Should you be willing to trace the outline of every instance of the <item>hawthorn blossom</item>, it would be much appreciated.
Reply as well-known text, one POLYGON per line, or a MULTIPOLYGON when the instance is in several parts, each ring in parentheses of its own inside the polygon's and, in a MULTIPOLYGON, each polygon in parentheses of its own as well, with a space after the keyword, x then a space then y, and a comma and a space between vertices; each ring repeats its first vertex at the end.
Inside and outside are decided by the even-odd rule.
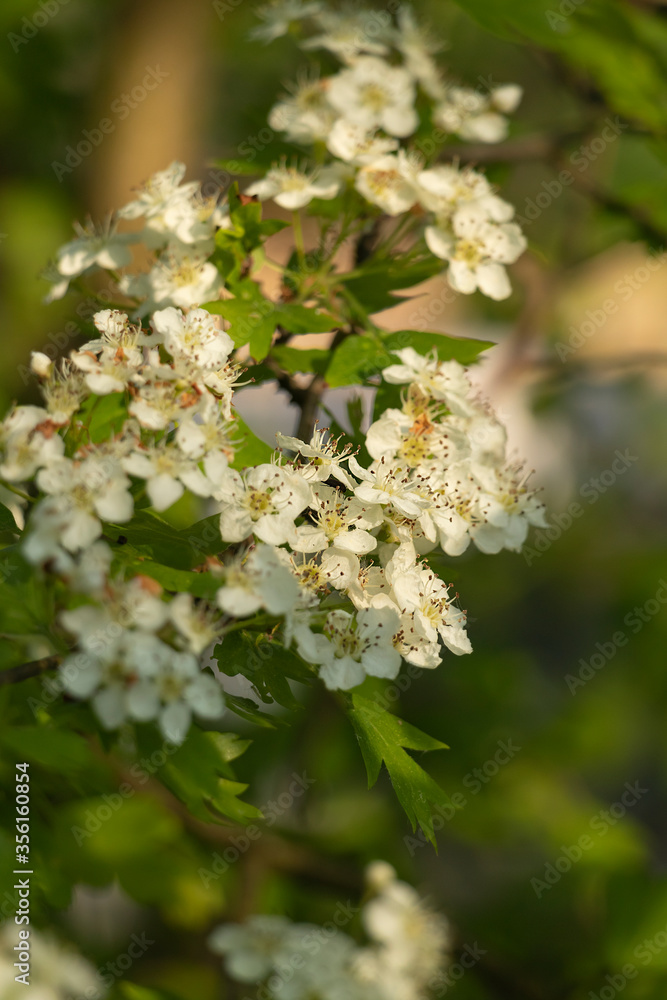
POLYGON ((337 119, 337 114, 328 101, 325 82, 318 78, 303 76, 294 85, 288 85, 289 93, 272 108, 268 118, 268 124, 273 130, 285 132, 288 141, 305 144, 326 140, 337 119))
POLYGON ((517 85, 507 84, 493 89, 488 95, 465 87, 450 86, 446 87, 440 103, 434 108, 433 121, 448 132, 457 134, 465 140, 493 143, 506 139, 509 123, 502 112, 511 112, 517 107, 522 95, 522 88, 517 85))
POLYGON ((416 186, 416 177, 421 166, 421 161, 412 159, 402 150, 395 155, 389 154, 362 165, 355 181, 355 188, 370 202, 378 206, 388 215, 395 216, 409 211, 418 200, 418 192, 416 186))
POLYGON ((366 503, 375 504, 392 505, 400 513, 409 517, 418 516, 428 503, 417 494, 417 484, 412 482, 405 468, 396 463, 387 462, 382 458, 373 464, 369 470, 363 469, 353 456, 350 460, 350 469, 356 477, 362 480, 361 484, 354 489, 355 496, 366 503))
POLYGON ((2 456, 0 467, 0 477, 9 482, 21 482, 32 478, 39 469, 61 458, 64 454, 64 443, 62 437, 57 433, 58 429, 47 410, 36 406, 28 405, 14 408, 0 425, 0 449, 2 456))
POLYGON ((120 218, 129 219, 144 218, 156 225, 168 207, 179 201, 188 201, 197 192, 198 186, 197 182, 181 183, 186 171, 185 165, 174 160, 166 169, 155 173, 138 190, 137 197, 121 208, 118 213, 120 218))
POLYGON ((279 206, 291 210, 297 210, 303 208, 315 198, 330 200, 340 192, 342 181, 341 174, 332 167, 307 171, 283 163, 272 166, 264 178, 250 185, 246 190, 246 195, 258 197, 260 201, 271 199, 279 206))
POLYGON ((438 226, 427 226, 425 237, 430 250, 437 256, 449 262, 447 277, 452 288, 464 294, 472 294, 477 288, 492 299, 501 300, 511 295, 511 287, 503 265, 515 262, 528 245, 519 227, 516 223, 496 223, 488 221, 483 209, 471 207, 457 211, 453 219, 451 233, 438 226))
POLYGON ((296 537, 292 544, 293 550, 304 552, 318 552, 333 545, 340 549, 346 549, 359 555, 371 553, 377 547, 377 539, 367 530, 358 526, 360 524, 378 526, 382 521, 381 507, 377 505, 372 509, 368 509, 359 500, 346 498, 337 490, 323 484, 313 488, 313 498, 310 504, 312 524, 304 524, 296 529, 296 537))
POLYGON ((177 629, 181 637, 186 641, 189 648, 196 655, 203 653, 221 634, 222 630, 218 613, 203 602, 196 602, 192 595, 188 593, 178 593, 170 602, 168 606, 169 619, 177 629))
POLYGON ((333 107, 347 120, 370 131, 376 128, 383 128, 389 135, 401 138, 411 135, 417 129, 418 117, 414 108, 415 94, 414 79, 405 68, 390 65, 372 54, 357 58, 352 66, 341 71, 329 80, 328 98, 333 107))
POLYGON ((286 918, 279 916, 252 916, 245 925, 227 924, 216 928, 208 938, 208 946, 214 952, 224 956, 227 970, 234 979, 246 983, 257 983, 269 975, 273 968, 289 962, 293 953, 296 936, 293 924, 286 918))
POLYGON ((326 138, 327 147, 332 154, 347 163, 358 165, 370 164, 377 160, 398 149, 398 141, 393 138, 379 136, 373 131, 368 131, 365 127, 342 118, 338 118, 330 130, 326 138))
POLYGON ((371 27, 370 12, 358 10, 353 4, 349 3, 340 11, 324 8, 316 14, 316 21, 322 32, 302 42, 301 47, 307 50, 322 48, 327 49, 347 63, 357 63, 361 53, 370 53, 376 55, 384 55, 388 53, 389 31, 382 25, 380 16, 376 18, 371 27))
POLYGON ((153 329, 160 337, 168 352, 174 357, 183 356, 202 368, 216 371, 223 367, 234 348, 231 336, 219 329, 216 318, 203 309, 190 309, 185 316, 181 311, 171 306, 153 313, 151 322, 153 329))
POLYGON ((295 637, 299 654, 308 662, 319 666, 319 675, 329 690, 348 690, 360 684, 367 675, 391 679, 396 677, 400 669, 401 657, 393 645, 393 637, 399 626, 399 615, 391 608, 370 608, 359 611, 356 616, 342 610, 331 611, 327 616, 322 634, 314 633, 307 627, 299 626, 295 629, 295 637))
POLYGON ((177 445, 162 442, 154 446, 137 447, 120 461, 125 472, 145 481, 146 491, 153 507, 158 511, 164 511, 180 499, 186 488, 197 496, 210 498, 227 464, 224 456, 213 457, 209 463, 208 456, 204 459, 204 472, 199 467, 197 461, 184 455, 177 445), (217 482, 213 483, 207 475, 207 462, 208 469, 217 482))
POLYGON ((150 271, 134 276, 124 276, 120 283, 121 290, 130 297, 139 299, 142 303, 141 312, 148 312, 169 306, 187 309, 216 298, 222 286, 220 274, 214 264, 207 259, 207 253, 182 245, 171 244, 157 259, 150 271))
POLYGON ((248 555, 239 557, 225 567, 225 583, 217 592, 216 599, 219 607, 228 614, 238 618, 248 617, 263 608, 273 615, 284 615, 294 608, 299 597, 299 586, 294 576, 288 569, 276 550, 270 546, 259 543, 248 555))
POLYGON ((42 516, 57 512, 64 520, 61 540, 64 547, 72 552, 85 547, 102 534, 100 519, 114 523, 122 523, 131 519, 133 512, 133 500, 129 490, 130 483, 119 462, 111 457, 93 453, 80 459, 59 458, 37 473, 37 485, 43 492, 51 495, 53 506, 38 507, 32 516, 37 525, 42 516))
POLYGON ((281 545, 293 538, 295 531, 294 520, 310 502, 311 492, 309 485, 300 475, 270 464, 261 464, 243 474, 229 468, 223 476, 215 497, 221 504, 220 529, 223 540, 230 542, 239 542, 253 534, 268 544, 281 545))
POLYGON ((106 224, 97 227, 90 223, 86 226, 75 224, 77 238, 62 246, 58 251, 55 267, 57 274, 61 279, 52 288, 46 298, 49 302, 62 298, 68 288, 71 279, 96 266, 103 269, 114 270, 127 266, 132 261, 132 254, 128 245, 138 240, 136 234, 128 233, 117 234, 115 221, 111 218, 106 224))
POLYGON ((304 462, 298 461, 298 472, 307 482, 323 482, 332 477, 348 488, 352 488, 354 483, 351 477, 341 466, 343 462, 348 460, 351 446, 347 446, 339 453, 337 439, 330 437, 328 429, 320 430, 315 427, 309 443, 303 442, 298 438, 277 432, 276 439, 279 448, 295 452, 309 461, 304 462))
POLYGON ((254 10, 256 14, 264 23, 252 29, 249 37, 268 43, 288 33, 292 23, 312 16, 319 13, 322 9, 321 0, 270 0, 272 1, 254 10))

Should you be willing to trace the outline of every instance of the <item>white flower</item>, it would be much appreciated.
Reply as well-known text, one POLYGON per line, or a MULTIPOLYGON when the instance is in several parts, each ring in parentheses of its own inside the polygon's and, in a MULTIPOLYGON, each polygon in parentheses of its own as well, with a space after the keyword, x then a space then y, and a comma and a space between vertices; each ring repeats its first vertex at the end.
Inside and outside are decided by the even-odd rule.
POLYGON ((150 221, 162 216, 166 208, 171 205, 177 200, 188 200, 196 193, 198 186, 197 182, 181 183, 186 171, 185 164, 174 161, 165 170, 157 172, 138 189, 138 196, 121 208, 118 214, 121 218, 132 219, 143 217, 150 221))
POLYGON ((222 631, 219 622, 219 618, 214 611, 201 602, 196 603, 192 595, 188 593, 178 593, 169 604, 169 618, 183 638, 187 640, 190 650, 197 655, 202 653, 218 638, 222 631))
POLYGON ((308 557, 303 553, 290 553, 283 549, 277 550, 277 554, 289 568, 297 580, 301 588, 297 605, 299 609, 316 607, 321 599, 331 588, 346 591, 359 576, 360 566, 358 557, 351 550, 332 546, 308 557))
POLYGON ((486 177, 470 168, 463 169, 447 164, 433 167, 419 172, 416 179, 419 187, 421 204, 427 209, 436 213, 438 224, 443 225, 458 210, 471 202, 487 216, 489 220, 496 222, 505 222, 512 218, 514 211, 513 207, 495 194, 486 177))
POLYGON ((93 996, 100 999, 107 994, 107 987, 94 966, 70 947, 60 943, 51 935, 35 928, 31 921, 29 943, 30 965, 29 984, 27 989, 23 982, 15 980, 19 972, 15 964, 18 960, 18 928, 13 920, 5 923, 0 931, 0 994, 4 1000, 21 1000, 28 994, 32 1000, 69 1000, 73 997, 93 996))
POLYGON ((215 497, 221 504, 220 531, 224 541, 239 542, 253 534, 268 544, 281 545, 294 537, 294 520, 310 502, 311 492, 309 485, 300 475, 270 464, 262 464, 251 469, 243 475, 233 470, 227 470, 215 497))
POLYGON ((205 473, 198 467, 197 460, 185 456, 175 444, 161 443, 155 446, 136 449, 122 459, 122 466, 125 472, 138 478, 145 480, 147 493, 153 507, 158 511, 166 510, 181 498, 186 487, 199 497, 210 497, 214 491, 221 474, 226 467, 226 459, 221 455, 217 457, 211 470, 217 480, 215 484, 206 476, 207 459, 204 460, 205 473))
POLYGON ((110 457, 93 455, 80 460, 59 458, 37 474, 37 484, 41 490, 51 495, 36 506, 31 515, 31 534, 25 544, 26 558, 38 563, 56 553, 51 550, 58 543, 72 553, 85 548, 101 535, 102 527, 98 518, 116 523, 128 522, 133 512, 133 500, 128 488, 130 484, 118 463, 110 457))
POLYGON ((521 88, 511 84, 495 89, 486 95, 465 87, 450 86, 446 88, 442 101, 434 108, 433 121, 448 132, 459 134, 464 140, 492 143, 502 141, 508 134, 508 121, 501 112, 514 110, 521 97, 521 88))
POLYGON ((434 100, 443 97, 444 88, 440 71, 432 57, 437 52, 443 48, 442 44, 436 40, 430 27, 420 25, 416 22, 412 7, 406 3, 402 3, 397 13, 398 29, 395 35, 395 45, 404 57, 406 68, 419 82, 424 91, 434 100))
POLYGON ((32 478, 38 469, 60 459, 64 453, 64 441, 57 432, 58 428, 52 420, 49 413, 42 407, 30 406, 15 407, 0 425, 0 442, 2 449, 2 462, 0 466, 0 476, 8 482, 19 482, 32 478))
POLYGON ((319 13, 322 8, 321 0, 273 0, 269 3, 256 9, 255 13, 264 23, 254 28, 250 33, 250 37, 261 40, 268 43, 288 33, 292 22, 301 20, 319 13))
POLYGON ((127 692, 126 701, 128 714, 139 721, 157 720, 163 736, 172 743, 178 745, 183 742, 190 727, 193 713, 207 720, 216 721, 222 716, 225 708, 224 698, 219 684, 215 677, 208 673, 202 672, 193 653, 176 651, 162 643, 163 654, 150 660, 150 669, 144 669, 138 681, 131 684, 127 692))
POLYGON ((338 116, 327 100, 325 83, 321 79, 304 76, 289 88, 290 93, 273 107, 268 118, 268 124, 273 130, 285 132, 288 141, 306 144, 326 139, 330 132, 338 116))
POLYGON ((293 953, 295 937, 293 924, 286 918, 278 916, 252 916, 245 925, 231 924, 223 925, 215 929, 208 939, 208 947, 216 953, 224 956, 226 968, 230 976, 241 982, 256 983, 267 977, 274 967, 289 963, 293 953))
POLYGON ((341 468, 341 463, 347 460, 351 446, 347 446, 338 454, 338 439, 330 437, 328 429, 319 430, 316 427, 308 444, 300 439, 277 432, 276 437, 279 448, 295 452, 310 461, 304 463, 300 462, 298 467, 300 475, 309 482, 323 482, 333 477, 350 489, 354 486, 354 482, 347 472, 341 468))
POLYGON ((56 265, 57 271, 65 280, 60 282, 52 289, 47 297, 47 301, 58 299, 64 295, 71 279, 80 275, 93 266, 111 270, 115 270, 130 264, 133 257, 128 245, 137 240, 137 235, 129 233, 120 234, 116 233, 114 220, 110 220, 107 224, 100 227, 75 225, 75 229, 78 234, 76 239, 64 245, 58 250, 56 265))
POLYGON ((414 80, 408 71, 400 67, 395 67, 374 56, 362 56, 351 66, 330 79, 328 96, 331 104, 345 119, 370 131, 376 128, 382 128, 390 135, 401 138, 412 134, 418 126, 418 117, 414 108, 415 92, 414 80))
POLYGON ((419 496, 416 483, 411 482, 405 468, 396 463, 388 462, 381 458, 379 462, 374 462, 369 470, 363 469, 353 456, 349 462, 352 473, 363 482, 354 491, 356 497, 368 504, 392 505, 400 513, 408 517, 417 517, 428 504, 419 496))
MULTIPOLYGON (((460 363, 454 360, 443 362, 439 361, 435 349, 427 355, 420 354, 412 348, 408 347, 392 352, 400 359, 400 364, 392 365, 382 371, 383 379, 392 384, 413 383, 424 394, 443 401, 453 413, 462 416, 476 415, 477 410, 469 399, 471 389, 466 370, 460 363)), ((420 416, 424 411, 420 407, 420 413, 414 416, 420 416)))
POLYGON ((137 378, 143 359, 140 347, 144 340, 140 328, 131 326, 125 313, 115 310, 104 310, 95 314, 93 318, 96 327, 101 332, 101 337, 86 343, 79 349, 70 353, 71 363, 84 374, 84 381, 90 391, 98 395, 124 391, 130 383, 137 378))
MULTIPOLYGON (((381 16, 374 11, 358 10, 351 2, 339 11, 324 8, 317 16, 316 20, 322 32, 302 42, 302 48, 307 49, 325 48, 332 52, 345 63, 352 63, 361 52, 384 55, 390 50, 385 42, 389 41, 390 33, 381 16)), ((386 13, 384 19, 389 22, 386 13)))
POLYGON ((149 272, 131 277, 125 275, 120 284, 121 290, 129 296, 142 300, 142 312, 172 305, 185 310, 215 298, 222 286, 221 278, 214 264, 207 260, 207 255, 180 244, 172 244, 160 256, 149 272))
POLYGON ((431 569, 417 561, 413 546, 409 543, 400 546, 392 562, 400 557, 402 561, 390 575, 393 594, 400 609, 409 612, 414 612, 414 623, 420 633, 429 641, 437 641, 438 634, 449 650, 458 655, 471 652, 472 648, 465 631, 466 614, 453 607, 449 598, 449 588, 431 569))
POLYGON ((400 669, 401 657, 393 645, 393 637, 399 626, 399 615, 390 608, 360 610, 356 616, 341 610, 330 611, 327 617, 323 634, 312 633, 308 627, 296 626, 295 637, 299 653, 308 663, 320 665, 319 675, 330 690, 348 690, 360 684, 367 675, 391 679, 396 677, 400 669))
POLYGON ((219 329, 216 318, 203 309, 192 309, 184 316, 182 312, 171 306, 153 314, 151 324, 156 333, 160 335, 167 350, 173 357, 184 356, 203 368, 216 371, 224 366, 234 347, 231 337, 219 329))
POLYGON ((397 155, 389 154, 362 166, 357 175, 354 187, 370 202, 378 206, 388 215, 395 216, 409 211, 418 200, 418 193, 416 187, 416 176, 421 166, 421 161, 411 159, 402 149, 397 155))
POLYGON ((374 536, 368 531, 357 526, 359 522, 367 524, 371 521, 379 526, 382 519, 381 507, 377 505, 369 510, 358 500, 348 498, 338 490, 322 484, 313 488, 313 499, 310 504, 312 510, 311 519, 314 523, 302 525, 296 529, 296 538, 292 543, 292 547, 295 551, 306 552, 317 552, 327 548, 331 545, 359 554, 367 554, 376 548, 377 542, 374 536))
POLYGON ((238 618, 248 617, 263 608, 273 615, 284 615, 291 611, 295 606, 299 596, 299 587, 297 581, 273 548, 260 543, 244 559, 240 558, 226 568, 225 583, 218 591, 216 597, 218 605, 228 614, 238 618))
POLYGON ((431 251, 437 256, 449 261, 448 280, 452 288, 464 294, 470 294, 477 289, 493 299, 501 300, 511 295, 511 287, 503 265, 515 262, 526 248, 527 243, 518 225, 514 223, 498 223, 489 222, 483 210, 473 205, 457 211, 452 220, 452 230, 448 232, 439 226, 428 226, 425 232, 426 241, 431 251))
POLYGON ((302 208, 315 198, 330 200, 338 194, 342 181, 340 173, 331 167, 313 171, 302 170, 295 166, 287 166, 285 162, 272 166, 263 179, 256 182, 246 189, 246 194, 251 196, 255 195, 262 201, 272 199, 278 205, 286 209, 295 210, 302 208))
POLYGON ((358 165, 371 163, 398 149, 398 142, 395 138, 381 137, 361 126, 342 118, 338 118, 326 137, 327 147, 332 154, 345 162, 358 165))
POLYGON ((362 913, 364 928, 376 947, 368 950, 364 956, 366 962, 372 957, 376 980, 390 998, 421 998, 430 982, 446 960, 451 946, 451 934, 447 920, 427 905, 412 886, 396 879, 386 878, 380 892, 364 906, 362 913))

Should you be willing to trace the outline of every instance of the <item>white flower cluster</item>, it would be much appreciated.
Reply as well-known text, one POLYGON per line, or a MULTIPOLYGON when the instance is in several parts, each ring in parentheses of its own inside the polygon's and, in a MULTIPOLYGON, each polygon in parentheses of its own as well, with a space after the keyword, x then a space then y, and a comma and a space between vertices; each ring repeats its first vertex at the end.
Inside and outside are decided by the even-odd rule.
MULTIPOLYGON (((264 984, 261 995, 277 1000, 306 1000, 315 996, 320 1000, 421 1000, 428 995, 428 986, 448 962, 451 936, 447 920, 430 907, 411 886, 397 879, 393 867, 383 862, 374 862, 367 870, 367 880, 372 897, 361 909, 361 919, 369 944, 360 946, 332 922, 324 927, 291 921, 281 916, 255 916, 242 925, 227 924, 215 929, 208 940, 211 950, 223 956, 226 970, 231 978, 245 984, 264 984)), ((336 913, 336 924, 345 925, 345 915, 336 913)))
POLYGON ((13 921, 4 924, 0 931, 0 996, 5 1000, 21 1000, 27 993, 37 1000, 70 1000, 74 997, 84 997, 93 996, 100 999, 106 995, 107 989, 94 966, 71 948, 66 948, 50 935, 34 929, 31 924, 28 944, 24 951, 20 947, 24 942, 19 940, 19 930, 13 921), (15 963, 22 964, 30 969, 26 979, 17 979, 22 973, 15 963), (22 963, 22 954, 30 959, 22 963))
POLYGON ((84 595, 89 602, 61 613, 60 624, 78 643, 61 667, 64 689, 74 696, 90 698, 103 724, 114 729, 127 718, 158 721, 165 737, 180 743, 188 730, 192 711, 207 719, 218 719, 225 708, 219 684, 211 675, 201 673, 197 657, 220 630, 186 593, 167 602, 156 582, 140 575, 124 582, 112 569, 113 551, 106 538, 104 523, 123 525, 133 518, 136 498, 144 492, 155 510, 164 511, 188 490, 200 498, 214 497, 232 454, 231 397, 239 369, 228 360, 234 343, 205 310, 192 309, 186 314, 171 306, 154 312, 150 334, 131 323, 124 312, 105 310, 93 318, 100 335, 73 352, 59 371, 45 355, 33 354, 32 367, 42 380, 45 406, 17 406, 0 425, 2 456, 0 475, 9 484, 23 484, 33 479, 40 496, 31 511, 21 550, 28 561, 62 578, 74 594, 84 595), (97 444, 90 436, 90 423, 105 396, 117 401, 118 421, 97 444))
POLYGON ((94 267, 110 271, 124 294, 140 303, 139 314, 171 305, 186 309, 217 297, 222 285, 218 271, 209 258, 214 248, 214 235, 217 227, 224 225, 227 219, 224 208, 215 197, 204 197, 197 182, 182 183, 185 172, 183 163, 174 162, 165 170, 154 174, 139 191, 136 198, 122 208, 102 226, 77 227, 77 238, 59 249, 54 267, 55 283, 47 297, 48 301, 60 298, 66 293, 70 282, 94 267), (131 244, 144 243, 144 256, 153 253, 152 267, 144 274, 118 273, 132 262, 131 244), (142 230, 117 233, 117 220, 144 220, 142 230))
POLYGON ((416 149, 400 145, 416 133, 420 125, 419 108, 424 105, 442 136, 455 134, 466 140, 497 142, 508 133, 505 113, 513 111, 521 97, 521 88, 513 84, 498 86, 484 93, 447 82, 432 56, 440 47, 433 44, 428 32, 416 23, 410 5, 400 6, 395 27, 388 14, 352 7, 337 12, 321 4, 281 0, 260 10, 264 23, 257 34, 269 40, 285 33, 293 21, 314 23, 315 34, 301 42, 304 49, 325 48, 345 64, 337 74, 324 78, 303 74, 271 111, 268 124, 295 144, 325 148, 333 159, 311 170, 283 161, 247 189, 247 193, 296 211, 315 199, 332 199, 349 183, 370 203, 391 217, 409 212, 426 216, 426 243, 434 255, 448 262, 447 279, 454 289, 467 295, 478 289, 493 299, 502 300, 512 293, 504 266, 517 260, 527 246, 519 226, 513 222, 514 208, 496 195, 484 175, 454 163, 425 167, 424 159, 416 149))
POLYGON ((241 471, 229 467, 231 396, 237 370, 227 360, 233 343, 204 310, 194 309, 184 315, 172 307, 154 313, 151 334, 131 325, 124 313, 106 311, 94 317, 101 336, 74 353, 60 374, 41 355, 33 360, 45 383, 46 406, 15 408, 0 428, 4 452, 0 473, 11 484, 33 479, 42 496, 33 507, 22 548, 27 560, 56 574, 88 601, 62 613, 59 622, 78 644, 61 667, 65 689, 78 698, 89 698, 103 723, 113 729, 127 719, 158 722, 166 738, 182 742, 194 713, 206 719, 218 719, 224 706, 217 682, 199 669, 197 659, 231 624, 257 614, 283 618, 283 638, 331 689, 354 689, 368 676, 394 679, 403 661, 431 669, 441 662, 442 644, 457 655, 471 651, 463 614, 449 589, 423 557, 439 546, 450 556, 460 555, 471 541, 485 553, 520 549, 530 524, 543 525, 543 510, 519 469, 507 464, 504 428, 474 396, 464 367, 404 348, 383 374, 385 382, 403 386, 400 409, 387 409, 368 430, 365 444, 373 462, 367 467, 319 430, 309 443, 277 434, 281 450, 270 462, 241 471), (111 569, 114 554, 104 536, 104 522, 119 526, 132 519, 135 496, 144 491, 155 510, 165 510, 187 490, 217 503, 222 561, 213 561, 220 579, 215 608, 183 592, 169 598, 155 581, 141 574, 125 580, 111 569), (128 400, 116 434, 97 444, 88 440, 86 424, 75 413, 87 392, 128 400))

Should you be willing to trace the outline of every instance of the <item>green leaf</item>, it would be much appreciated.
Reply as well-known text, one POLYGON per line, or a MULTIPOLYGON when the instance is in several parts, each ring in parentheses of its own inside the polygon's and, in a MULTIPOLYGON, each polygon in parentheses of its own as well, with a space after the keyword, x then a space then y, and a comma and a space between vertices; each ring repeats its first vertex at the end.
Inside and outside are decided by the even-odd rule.
POLYGON ((306 372, 323 374, 331 358, 331 351, 314 348, 310 349, 300 349, 282 345, 277 345, 272 350, 271 355, 284 370, 292 374, 296 372, 306 372))
POLYGON ((127 402, 125 394, 121 392, 100 396, 91 396, 83 402, 80 412, 83 424, 87 426, 90 439, 94 444, 108 439, 120 431, 127 417, 127 402))
POLYGON ((484 351, 491 347, 496 346, 494 342, 463 338, 452 337, 438 333, 422 331, 403 330, 394 332, 382 338, 387 349, 392 352, 407 347, 411 347, 419 353, 424 355, 435 348, 439 361, 455 360, 464 365, 470 364, 484 351))
POLYGON ((278 318, 278 323, 287 331, 294 334, 321 333, 330 331, 336 327, 336 320, 330 314, 300 305, 292 304, 286 304, 275 307, 278 318))
POLYGON ((409 263, 399 258, 391 258, 366 264, 347 279, 344 274, 341 279, 345 286, 370 314, 396 306, 401 300, 395 296, 394 292, 415 286, 441 272, 443 268, 442 261, 430 255, 427 259, 409 263))
POLYGON ((392 363, 393 359, 385 348, 379 338, 369 335, 358 335, 346 338, 336 350, 325 374, 326 382, 332 387, 336 387, 353 384, 358 384, 392 363))
MULTIPOLYGON (((135 563, 133 568, 135 572, 149 577, 155 580, 168 591, 189 593, 196 597, 212 600, 223 581, 212 573, 197 573, 173 568, 148 560, 135 563)), ((214 515, 214 520, 219 523, 219 515, 214 515)), ((220 540, 218 550, 224 545, 220 540)), ((198 540, 193 534, 193 541, 198 540)))
POLYGON ((0 735, 0 742, 13 753, 15 757, 41 766, 51 771, 67 773, 79 771, 90 765, 92 757, 90 747, 84 738, 73 732, 57 729, 51 726, 18 726, 16 727, 5 727, 0 735))
POLYGON ((10 531, 18 534, 20 530, 16 524, 15 518, 10 509, 3 504, 0 503, 0 531, 10 531))
POLYGON ((190 734, 185 742, 168 761, 160 771, 161 780, 187 807, 190 813, 204 822, 221 822, 221 816, 242 823, 263 817, 260 810, 238 798, 249 786, 235 781, 229 762, 240 756, 249 745, 249 741, 243 740, 235 734, 195 731, 190 734))
POLYGON ((291 710, 300 708, 300 704, 292 694, 288 678, 301 682, 309 683, 313 679, 313 675, 296 654, 286 649, 277 641, 269 640, 264 631, 256 632, 248 628, 229 633, 214 649, 213 654, 221 670, 229 676, 242 675, 250 681, 261 700, 267 704, 277 703, 291 710))
POLYGON ((154 514, 147 511, 136 511, 130 523, 119 525, 110 525, 118 540, 123 539, 137 554, 147 557, 153 562, 178 569, 192 569, 202 561, 201 554, 190 542, 187 534, 178 530, 154 514))
POLYGON ((448 748, 446 744, 425 734, 414 727, 392 715, 361 695, 352 695, 352 707, 348 713, 357 737, 367 771, 370 788, 376 783, 383 761, 397 795, 414 829, 418 823, 429 841, 435 845, 433 821, 433 807, 438 806, 450 806, 449 797, 405 750, 425 751, 448 748))
POLYGON ((237 413, 235 417, 235 422, 240 434, 238 439, 240 443, 235 452, 234 459, 229 465, 234 469, 240 469, 270 462, 274 450, 265 442, 255 435, 243 418, 237 413))
POLYGON ((118 983, 117 989, 119 998, 123 1000, 183 1000, 182 997, 164 989, 147 988, 126 981, 118 983))

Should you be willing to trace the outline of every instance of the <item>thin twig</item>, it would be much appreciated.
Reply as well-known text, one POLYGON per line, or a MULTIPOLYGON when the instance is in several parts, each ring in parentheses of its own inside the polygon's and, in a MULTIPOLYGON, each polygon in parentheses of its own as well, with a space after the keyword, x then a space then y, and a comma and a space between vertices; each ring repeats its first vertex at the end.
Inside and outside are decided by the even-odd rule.
POLYGON ((58 655, 52 655, 44 658, 19 665, 0 672, 0 685, 20 682, 37 676, 48 671, 56 668, 62 661, 62 657, 58 655))

